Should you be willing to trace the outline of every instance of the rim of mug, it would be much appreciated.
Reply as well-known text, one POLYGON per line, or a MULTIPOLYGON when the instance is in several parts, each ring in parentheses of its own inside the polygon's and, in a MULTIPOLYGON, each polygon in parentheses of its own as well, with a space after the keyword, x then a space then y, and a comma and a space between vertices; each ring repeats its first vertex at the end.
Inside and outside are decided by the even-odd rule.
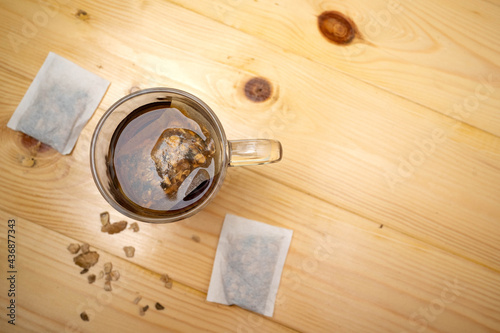
POLYGON ((139 221, 151 223, 167 223, 174 222, 185 219, 199 212, 211 202, 218 192, 226 175, 229 158, 229 145, 222 124, 212 109, 198 97, 180 89, 163 87, 156 87, 141 90, 131 93, 119 99, 109 107, 100 119, 96 127, 92 136, 90 148, 90 163, 92 176, 99 191, 106 201, 115 209, 124 215, 139 221), (219 175, 216 183, 206 198, 202 202, 191 209, 178 215, 171 217, 153 217, 145 216, 129 211, 117 203, 112 196, 108 195, 98 177, 95 162, 95 151, 97 139, 105 122, 117 107, 129 100, 141 95, 150 94, 152 93, 170 93, 179 95, 190 99, 200 105, 211 118, 216 126, 214 128, 220 137, 223 152, 219 175))

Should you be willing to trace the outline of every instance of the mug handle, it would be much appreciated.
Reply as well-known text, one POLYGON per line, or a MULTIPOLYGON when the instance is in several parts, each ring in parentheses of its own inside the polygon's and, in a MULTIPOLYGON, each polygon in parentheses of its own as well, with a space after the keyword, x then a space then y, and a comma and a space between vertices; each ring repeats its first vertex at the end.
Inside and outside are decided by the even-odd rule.
POLYGON ((229 166, 241 166, 258 165, 274 163, 280 161, 282 157, 282 147, 280 142, 276 140, 264 139, 252 139, 248 140, 229 140, 229 166))

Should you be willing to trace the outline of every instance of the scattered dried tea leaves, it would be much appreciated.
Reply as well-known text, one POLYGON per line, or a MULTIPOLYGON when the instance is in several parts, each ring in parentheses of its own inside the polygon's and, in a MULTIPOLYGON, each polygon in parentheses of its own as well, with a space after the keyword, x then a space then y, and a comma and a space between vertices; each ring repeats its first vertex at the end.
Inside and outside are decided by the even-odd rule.
POLYGON ((80 316, 83 321, 89 321, 89 318, 86 312, 85 311, 81 313, 80 316))
POLYGON ((135 248, 131 246, 126 246, 124 247, 123 248, 123 249, 125 253, 126 257, 130 258, 133 257, 134 257, 135 252, 135 248))
POLYGON ((112 289, 111 285, 111 281, 116 281, 120 278, 120 274, 118 270, 113 270, 113 265, 110 261, 104 264, 103 272, 102 270, 99 274, 100 278, 104 277, 105 282, 104 285, 104 289, 107 291, 111 291, 112 289))
POLYGON ((165 283, 165 287, 169 289, 173 288, 172 287, 172 282, 168 275, 169 274, 165 274, 160 277, 160 280, 165 283))
POLYGON ((111 262, 108 262, 104 264, 104 273, 106 274, 110 274, 112 270, 113 265, 112 264, 111 262))
POLYGON ((90 18, 87 12, 83 10, 79 9, 77 13, 75 14, 75 18, 76 17, 82 20, 82 21, 86 21, 90 18))
MULTIPOLYGON (((90 268, 98 262, 99 254, 95 251, 90 251, 90 246, 87 242, 80 245, 76 243, 71 243, 67 248, 71 254, 77 254, 81 249, 81 253, 73 258, 74 263, 79 267, 83 268, 80 274, 84 274, 88 272, 90 268)), ((120 277, 119 271, 113 269, 113 265, 110 261, 103 265, 103 270, 99 271, 98 276, 95 274, 91 274, 86 277, 89 284, 93 284, 98 279, 104 278, 104 290, 111 292, 112 290, 111 281, 118 281, 120 277)), ((127 221, 121 221, 121 222, 105 225, 117 225, 120 231, 125 229, 127 225, 127 221)), ((101 214, 101 220, 104 228, 104 223, 109 220, 109 214, 106 212, 101 214)), ((80 316, 83 321, 89 321, 89 318, 86 312, 82 312, 80 316)), ((142 308, 142 313, 146 312, 149 307, 147 306, 142 308)), ((139 303, 140 298, 133 302, 139 303)), ((110 233, 115 233, 112 229, 110 233)), ((106 231, 109 232, 108 228, 106 231)))
POLYGON ((192 237, 191 237, 194 242, 199 243, 201 240, 199 236, 197 235, 192 235, 192 237))
POLYGON ((72 254, 77 254, 80 249, 80 245, 76 243, 72 243, 67 247, 68 251, 72 254))
POLYGON ((157 310, 164 310, 164 305, 163 307, 160 303, 156 302, 155 307, 157 310))
POLYGON ((146 311, 149 309, 149 305, 145 305, 144 307, 140 307, 139 310, 139 314, 142 316, 144 316, 146 311))
POLYGON ((132 224, 131 222, 129 229, 131 229, 135 232, 138 232, 139 230, 139 226, 137 222, 133 222, 132 224))
POLYGON ((102 226, 105 226, 109 224, 110 222, 110 217, 108 212, 104 212, 100 214, 100 218, 102 226))
POLYGON ((113 271, 108 275, 110 276, 112 281, 116 281, 120 278, 120 274, 119 271, 115 270, 113 271))
POLYGON ((133 301, 133 303, 137 305, 140 301, 142 298, 142 296, 137 296, 133 301))
POLYGON ((203 134, 206 138, 205 140, 197 133, 187 129, 179 128, 168 128, 162 132, 151 152, 151 158, 155 164, 158 176, 162 179, 161 186, 170 199, 176 199, 178 191, 182 184, 191 173, 198 168, 206 168, 211 162, 215 152, 215 142, 210 136, 209 132, 205 130, 203 134))
MULTIPOLYGON (((95 251, 90 251, 90 245, 87 243, 80 244, 76 243, 72 243, 68 245, 67 249, 70 253, 76 255, 73 259, 74 263, 78 266, 82 268, 81 274, 87 273, 91 267, 95 265, 99 259, 99 254, 95 251), (77 256, 78 252, 82 252, 77 256)), ((111 292, 113 288, 112 289, 111 281, 118 281, 120 278, 120 274, 118 270, 113 270, 113 266, 111 262, 106 262, 103 267, 103 270, 99 271, 98 275, 94 274, 87 275, 87 280, 89 284, 93 284, 98 279, 104 279, 104 290, 111 292)), ((100 219, 102 226, 100 231, 110 234, 119 233, 127 228, 128 222, 126 221, 121 221, 114 223, 110 223, 110 217, 108 212, 104 212, 100 214, 100 219)), ((132 246, 126 246, 122 248, 128 258, 135 256, 135 248, 132 246)), ((129 229, 131 229, 135 232, 139 232, 139 226, 137 222, 131 223, 129 229)), ((80 315, 81 319, 85 321, 89 321, 88 313, 82 312, 80 315)), ((149 308, 148 304, 140 309, 142 317, 149 308)), ((137 305, 143 297, 139 296, 132 302, 137 305)))
POLYGON ((90 249, 90 245, 87 243, 83 243, 80 248, 81 248, 81 252, 84 253, 88 253, 90 249))
POLYGON ((126 221, 120 221, 118 222, 113 223, 109 223, 107 224, 102 226, 101 229, 102 232, 106 232, 109 234, 113 234, 118 233, 124 230, 127 226, 128 222, 126 221))
POLYGON ((94 251, 90 251, 86 253, 82 253, 77 256, 73 258, 75 264, 80 267, 88 270, 89 268, 93 266, 97 263, 99 258, 99 254, 94 251))

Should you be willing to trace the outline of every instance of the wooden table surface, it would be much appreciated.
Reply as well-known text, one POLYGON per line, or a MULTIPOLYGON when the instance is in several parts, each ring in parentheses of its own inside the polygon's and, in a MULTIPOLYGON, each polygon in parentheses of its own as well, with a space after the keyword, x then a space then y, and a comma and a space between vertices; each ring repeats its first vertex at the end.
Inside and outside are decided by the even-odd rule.
POLYGON ((0 2, 0 190, 1 332, 396 332, 500 332, 500 19, 500 2, 493 0, 376 0, 330 1, 280 0, 212 0, 128 1, 19 0, 0 2), (140 224, 140 231, 110 235, 100 232, 99 213, 109 210, 112 221, 126 220, 103 199, 94 184, 89 167, 89 140, 100 117, 115 101, 133 90, 157 86, 176 87, 199 96, 216 111, 230 139, 274 138, 283 142, 284 156, 282 162, 266 166, 231 168, 218 197, 204 210, 190 219, 167 225, 140 224), (222 223, 227 212, 295 231, 283 272, 273 317, 264 317, 239 308, 205 301, 222 223), (5 127, 50 50, 112 82, 102 102, 82 132, 72 154, 65 156, 5 127), (90 285, 66 249, 69 244, 87 242, 101 257, 89 273, 98 273, 108 261, 122 274, 110 293, 103 290, 103 279, 90 285), (265 79, 271 87, 270 97, 260 102, 245 94, 246 83, 257 76, 265 79), (8 281, 8 220, 15 220, 15 280, 8 281), (133 301, 139 294, 150 309, 142 317, 133 301), (8 324, 7 307, 15 300, 15 326, 8 324), (122 248, 127 245, 136 247, 135 257, 126 259, 122 248), (159 277, 168 273, 174 285, 166 289, 159 277), (90 316, 87 323, 79 317, 83 310, 90 316), (153 307, 157 301, 166 308, 162 312, 153 307))

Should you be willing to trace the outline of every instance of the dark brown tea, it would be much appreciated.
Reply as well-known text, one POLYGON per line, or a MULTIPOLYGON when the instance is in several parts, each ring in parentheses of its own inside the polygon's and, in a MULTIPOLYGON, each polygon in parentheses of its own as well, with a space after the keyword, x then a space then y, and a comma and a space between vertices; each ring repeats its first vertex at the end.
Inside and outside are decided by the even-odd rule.
POLYGON ((220 169, 220 149, 216 149, 220 143, 212 127, 202 116, 189 106, 177 102, 163 101, 142 106, 130 114, 119 124, 112 137, 107 158, 109 175, 112 183, 111 188, 115 188, 114 198, 124 207, 136 213, 169 216, 186 211, 194 207, 211 192, 220 169))

